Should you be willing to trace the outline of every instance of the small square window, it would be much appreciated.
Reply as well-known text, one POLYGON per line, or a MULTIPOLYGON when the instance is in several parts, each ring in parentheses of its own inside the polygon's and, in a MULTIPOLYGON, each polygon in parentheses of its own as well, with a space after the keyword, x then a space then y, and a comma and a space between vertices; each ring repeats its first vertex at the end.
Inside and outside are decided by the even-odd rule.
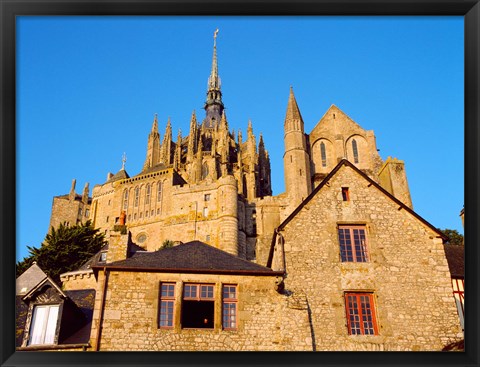
POLYGON ((107 253, 105 252, 101 252, 99 261, 102 262, 106 262, 107 258, 107 253))
POLYGON ((210 201, 210 194, 205 194, 204 197, 204 201, 210 201))

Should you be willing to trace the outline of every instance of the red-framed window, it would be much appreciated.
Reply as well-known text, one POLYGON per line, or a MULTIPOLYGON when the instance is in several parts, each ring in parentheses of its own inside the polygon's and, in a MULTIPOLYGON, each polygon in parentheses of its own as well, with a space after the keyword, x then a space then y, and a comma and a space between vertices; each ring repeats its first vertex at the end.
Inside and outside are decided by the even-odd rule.
POLYGON ((159 324, 160 328, 173 328, 174 309, 175 295, 175 283, 161 283, 160 298, 160 307, 159 324))
POLYGON ((368 258, 366 234, 366 227, 361 225, 351 226, 342 225, 338 227, 338 232, 340 248, 340 254, 342 262, 367 262, 368 258))
POLYGON ((345 300, 347 323, 348 331, 349 335, 378 335, 378 330, 374 304, 374 298, 373 293, 353 293, 345 292, 345 300))
POLYGON ((233 330, 237 329, 237 303, 238 305, 237 286, 235 285, 223 285, 222 290, 222 325, 225 330, 233 330))
POLYGON ((183 293, 181 317, 182 328, 191 328, 214 329, 214 311, 215 307, 214 286, 213 284, 204 284, 186 283, 184 286, 183 293))

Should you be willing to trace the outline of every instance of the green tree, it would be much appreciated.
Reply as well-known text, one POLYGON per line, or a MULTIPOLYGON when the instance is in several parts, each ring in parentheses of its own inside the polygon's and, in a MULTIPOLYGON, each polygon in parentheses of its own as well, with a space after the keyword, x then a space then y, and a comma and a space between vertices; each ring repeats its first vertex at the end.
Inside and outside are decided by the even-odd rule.
POLYGON ((157 251, 160 250, 167 248, 173 247, 174 245, 174 241, 167 239, 165 240, 164 240, 161 246, 157 251))
POLYGON ((464 243, 464 239, 463 235, 458 232, 457 230, 447 229, 440 229, 441 232, 448 237, 448 239, 445 243, 445 244, 450 245, 463 245, 464 243))
POLYGON ((50 233, 47 234, 43 243, 39 248, 27 246, 30 255, 17 263, 16 270, 16 276, 18 277, 36 261, 38 265, 44 272, 56 282, 60 283, 60 274, 77 269, 97 252, 106 244, 104 234, 100 233, 98 229, 93 228, 91 221, 85 222, 87 223, 70 226, 66 223, 62 224, 56 229, 52 227, 50 233))

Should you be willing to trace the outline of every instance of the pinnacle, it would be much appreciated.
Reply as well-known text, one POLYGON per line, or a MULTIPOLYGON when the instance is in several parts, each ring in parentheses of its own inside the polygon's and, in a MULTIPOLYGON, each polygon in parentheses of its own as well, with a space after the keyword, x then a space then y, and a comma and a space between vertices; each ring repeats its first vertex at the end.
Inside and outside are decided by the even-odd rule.
POLYGON ((294 95, 292 86, 290 86, 290 91, 286 115, 286 120, 299 120, 303 121, 302 117, 299 110, 296 100, 294 95))

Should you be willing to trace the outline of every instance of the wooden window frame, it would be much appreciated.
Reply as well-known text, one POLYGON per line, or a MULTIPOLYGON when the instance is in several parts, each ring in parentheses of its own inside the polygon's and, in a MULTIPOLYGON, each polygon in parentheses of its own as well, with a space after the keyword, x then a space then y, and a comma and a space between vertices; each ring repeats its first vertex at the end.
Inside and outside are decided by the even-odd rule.
POLYGON ((159 306, 160 304, 159 311, 159 317, 158 324, 159 328, 164 329, 173 329, 174 327, 175 306, 176 290, 176 284, 172 282, 160 282, 159 306), (163 286, 173 287, 173 295, 170 294, 170 288, 166 290, 167 294, 163 295, 163 286), (162 315, 166 315, 165 322, 168 324, 166 325, 162 325, 162 315), (170 322, 172 325, 168 325, 170 322))
POLYGON ((379 335, 376 315, 374 293, 370 292, 345 292, 344 296, 345 302, 346 319, 347 323, 348 334, 353 335, 372 336, 379 335))
POLYGON ((238 286, 234 284, 223 284, 222 287, 222 326, 224 330, 237 330, 238 326, 238 286), (225 297, 225 292, 226 288, 234 288, 234 296, 232 299, 231 294, 233 292, 228 292, 228 297, 225 297), (231 316, 233 316, 233 323, 231 320, 231 316), (233 314, 227 311, 232 311, 233 309, 233 314))
POLYGON ((58 342, 58 326, 62 311, 61 307, 62 305, 58 303, 53 303, 51 304, 34 304, 32 308, 31 318, 30 322, 28 339, 27 346, 48 345, 56 345, 58 342), (53 338, 52 342, 44 342, 47 337, 47 331, 50 319, 50 315, 52 308, 56 308, 56 312, 55 319, 52 324, 54 323, 53 338), (37 313, 40 308, 46 309, 46 314, 41 321, 42 321, 41 325, 36 324, 37 313), (33 338, 35 331, 38 327, 40 328, 41 340, 40 342, 34 342, 33 338))
POLYGON ((185 283, 183 287, 183 292, 182 299, 185 300, 209 301, 215 301, 215 284, 209 283, 185 283), (211 287, 212 289, 212 295, 211 297, 207 296, 203 296, 201 295, 202 289, 202 287, 211 287), (186 296, 185 293, 187 287, 196 287, 196 295, 194 296, 186 296))
POLYGON ((368 246, 366 225, 338 225, 337 231, 338 235, 340 250, 340 258, 341 262, 356 262, 360 263, 369 262, 369 254, 367 246, 368 246), (355 240, 355 230, 363 230, 364 235, 363 242, 361 237, 359 244, 355 240), (350 242, 348 245, 346 242, 346 237, 344 234, 343 237, 341 231, 345 231, 348 230, 349 238, 350 242))

